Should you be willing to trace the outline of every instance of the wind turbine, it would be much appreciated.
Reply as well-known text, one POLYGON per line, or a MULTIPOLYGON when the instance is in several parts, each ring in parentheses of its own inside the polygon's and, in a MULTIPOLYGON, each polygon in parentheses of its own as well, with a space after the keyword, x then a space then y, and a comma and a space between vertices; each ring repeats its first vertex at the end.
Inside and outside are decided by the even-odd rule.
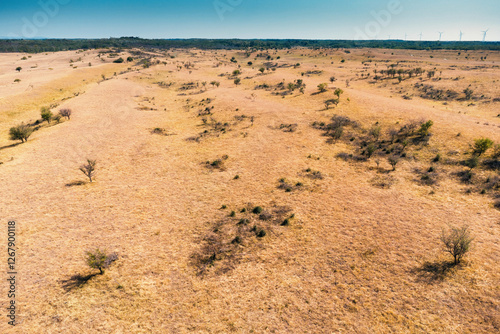
POLYGON ((489 27, 487 30, 483 31, 482 30, 483 36, 483 40, 481 41, 485 42, 486 38, 486 35, 489 30, 489 27))
POLYGON ((406 32, 405 35, 405 41, 406 41, 408 36, 406 32))
POLYGON ((463 33, 464 32, 460 31, 460 37, 459 41, 461 42, 462 41, 463 33))
POLYGON ((419 36, 420 36, 420 41, 422 41, 422 35, 423 37, 422 31, 419 36))
POLYGON ((438 32, 439 34, 439 41, 441 41, 442 35, 444 32, 438 32))

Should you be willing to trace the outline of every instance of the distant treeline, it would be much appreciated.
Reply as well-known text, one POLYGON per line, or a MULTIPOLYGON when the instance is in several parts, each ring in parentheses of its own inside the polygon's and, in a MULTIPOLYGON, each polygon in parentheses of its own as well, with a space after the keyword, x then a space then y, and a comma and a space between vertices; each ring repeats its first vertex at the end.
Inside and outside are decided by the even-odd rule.
POLYGON ((0 39, 0 52, 25 52, 30 53, 63 51, 68 50, 112 48, 118 49, 139 48, 169 49, 176 48, 223 49, 283 49, 295 47, 303 47, 312 49, 325 48, 373 48, 396 49, 429 50, 439 50, 443 49, 454 50, 500 50, 500 42, 456 42, 385 40, 368 40, 364 41, 342 40, 306 40, 284 39, 144 39, 133 37, 123 37, 121 38, 97 39, 37 39, 33 40, 13 39, 0 39))

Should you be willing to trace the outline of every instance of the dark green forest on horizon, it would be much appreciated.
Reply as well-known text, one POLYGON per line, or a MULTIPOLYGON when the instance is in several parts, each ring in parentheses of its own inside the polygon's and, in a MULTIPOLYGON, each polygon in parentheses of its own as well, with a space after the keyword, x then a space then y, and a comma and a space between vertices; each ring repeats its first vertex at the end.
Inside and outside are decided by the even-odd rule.
POLYGON ((365 40, 361 41, 347 40, 307 40, 285 39, 143 39, 135 37, 122 37, 121 38, 93 39, 0 39, 0 52, 22 52, 31 53, 64 51, 68 50, 113 48, 118 49, 141 48, 159 49, 188 48, 211 49, 284 49, 296 47, 303 47, 312 49, 327 48, 372 48, 395 49, 424 50, 500 50, 500 42, 459 42, 437 41, 414 41, 392 40, 365 40))

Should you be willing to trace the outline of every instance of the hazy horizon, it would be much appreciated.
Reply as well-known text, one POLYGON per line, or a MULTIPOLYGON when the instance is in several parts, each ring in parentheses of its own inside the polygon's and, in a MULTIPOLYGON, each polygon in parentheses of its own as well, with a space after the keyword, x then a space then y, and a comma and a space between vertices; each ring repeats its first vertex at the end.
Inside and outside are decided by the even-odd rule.
POLYGON ((443 32, 441 41, 458 41, 462 30, 462 41, 483 41, 483 31, 488 30, 485 41, 500 41, 500 2, 492 0, 483 0, 480 4, 462 0, 454 1, 437 1, 423 0, 415 3, 405 0, 391 0, 377 1, 361 0, 348 2, 319 0, 303 1, 296 0, 271 2, 259 0, 193 0, 181 2, 153 0, 138 2, 129 0, 100 2, 95 0, 82 1, 70 0, 41 0, 37 1, 11 2, 0 4, 0 35, 4 38, 104 38, 130 36, 154 39, 185 39, 189 38, 220 39, 234 38, 243 39, 271 39, 388 40, 392 39, 436 41, 440 39, 439 32, 443 32))

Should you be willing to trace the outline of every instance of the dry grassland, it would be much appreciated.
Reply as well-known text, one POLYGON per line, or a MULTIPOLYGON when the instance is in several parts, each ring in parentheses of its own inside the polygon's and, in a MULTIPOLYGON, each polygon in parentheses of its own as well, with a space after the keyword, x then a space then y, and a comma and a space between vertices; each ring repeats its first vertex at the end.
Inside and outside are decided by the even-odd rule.
MULTIPOLYGON (((473 141, 484 136, 500 144, 500 53, 479 51, 339 50, 295 49, 265 52, 174 50, 152 54, 120 53, 120 57, 134 56, 133 62, 119 64, 98 51, 0 55, 0 215, 3 226, 9 219, 18 222, 18 326, 12 329, 2 315, 1 333, 464 333, 494 333, 500 331, 500 211, 493 206, 498 201, 500 184, 490 185, 499 175, 492 148, 483 154, 468 183, 463 162, 470 158, 473 141), (459 266, 449 266, 450 256, 441 249, 440 234, 449 225, 469 225, 474 239, 472 249, 459 266), (70 107, 72 119, 41 124, 25 144, 9 140, 9 127, 39 120, 41 106, 52 106, 53 112, 70 107), (118 259, 101 276, 84 264, 85 251, 98 247, 118 254, 118 259), (429 136, 391 142, 390 129, 398 130, 413 120, 433 121, 429 136), (373 78, 394 63, 396 69, 435 70, 435 77, 404 75, 403 81, 382 74, 378 81, 373 78), (324 135, 333 115, 348 117, 351 123, 345 126, 338 141, 324 135), (89 183, 77 168, 89 158, 97 160, 96 182, 89 183), (342 88, 339 104, 326 110, 324 100, 336 98, 334 88, 342 88), (300 78, 306 86, 303 93, 286 87, 300 78), (388 159, 404 147, 394 171, 388 159), (367 145, 375 141, 376 152, 366 159, 367 145), (379 139, 370 138, 370 130, 380 126, 379 139), (327 92, 317 93, 319 83, 329 83, 327 92), (466 101, 463 91, 468 87, 474 91, 471 99, 466 101), (150 57, 150 67, 139 61, 150 57), (263 212, 251 212, 259 205, 263 212)), ((0 301, 5 305, 8 285, 0 283, 0 301)), ((6 234, 2 230, 0 241, 6 245, 6 234)))

